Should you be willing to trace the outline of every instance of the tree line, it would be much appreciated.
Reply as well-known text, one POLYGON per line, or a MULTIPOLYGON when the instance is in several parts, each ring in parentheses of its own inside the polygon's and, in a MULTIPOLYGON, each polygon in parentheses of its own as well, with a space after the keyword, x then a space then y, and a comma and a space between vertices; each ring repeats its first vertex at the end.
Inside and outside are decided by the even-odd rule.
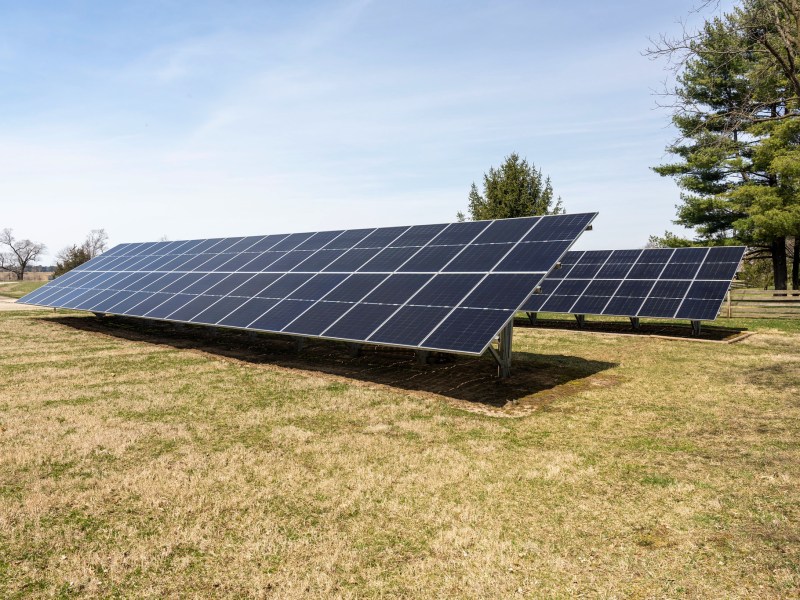
MULTIPOLYGON (((13 234, 13 229, 5 228, 0 233, 0 271, 5 271, 14 274, 19 281, 23 280, 24 274, 48 250, 44 244, 25 238, 18 238, 13 234)), ((56 253, 56 263, 54 273, 56 277, 97 256, 108 249, 108 233, 103 229, 92 229, 82 243, 70 245, 56 253)))

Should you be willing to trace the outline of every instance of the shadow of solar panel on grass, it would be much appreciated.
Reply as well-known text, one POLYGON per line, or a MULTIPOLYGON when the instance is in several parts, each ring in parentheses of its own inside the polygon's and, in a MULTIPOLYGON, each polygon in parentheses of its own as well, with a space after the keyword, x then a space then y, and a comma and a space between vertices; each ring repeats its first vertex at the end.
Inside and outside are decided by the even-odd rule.
POLYGON ((175 348, 196 350, 257 365, 268 365, 344 377, 356 383, 382 385, 399 390, 436 396, 464 403, 462 407, 492 410, 515 408, 530 409, 551 402, 561 396, 573 395, 596 383, 599 376, 607 384, 614 379, 603 373, 618 365, 610 362, 589 360, 574 356, 515 353, 515 372, 513 378, 501 381, 496 378, 497 366, 490 357, 458 356, 447 362, 419 365, 413 351, 387 347, 365 347, 359 356, 349 356, 343 344, 324 340, 310 340, 302 352, 298 352, 293 339, 281 336, 194 326, 178 328, 169 323, 117 317, 99 319, 83 316, 47 317, 47 322, 74 329, 139 342, 165 344, 175 348))

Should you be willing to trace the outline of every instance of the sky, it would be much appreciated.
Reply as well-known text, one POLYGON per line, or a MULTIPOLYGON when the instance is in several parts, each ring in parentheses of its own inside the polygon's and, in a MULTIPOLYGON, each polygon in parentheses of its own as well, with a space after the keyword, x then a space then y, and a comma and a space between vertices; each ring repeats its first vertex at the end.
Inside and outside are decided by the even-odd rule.
POLYGON ((579 249, 642 247, 650 234, 683 230, 672 224, 680 193, 673 180, 660 178, 650 167, 670 160, 664 149, 677 135, 655 95, 670 73, 643 55, 651 37, 679 31, 681 18, 691 26, 702 18, 690 13, 696 0, 595 2, 493 1, 415 1, 225 2, 164 0, 157 2, 0 1, 0 227, 47 245, 46 265, 59 249, 82 240, 90 229, 106 228, 112 244, 165 238, 170 240, 453 221, 466 206, 470 184, 515 151, 544 171, 569 212, 600 212, 593 229, 576 244, 579 249))

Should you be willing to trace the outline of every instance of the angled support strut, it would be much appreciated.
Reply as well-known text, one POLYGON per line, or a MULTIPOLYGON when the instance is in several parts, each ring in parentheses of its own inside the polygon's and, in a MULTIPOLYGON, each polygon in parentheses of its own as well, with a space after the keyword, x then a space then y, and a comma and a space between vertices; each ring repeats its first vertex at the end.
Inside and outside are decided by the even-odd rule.
POLYGON ((498 365, 498 378, 503 379, 510 377, 511 365, 512 344, 513 332, 513 318, 500 332, 497 349, 490 345, 489 350, 498 365))

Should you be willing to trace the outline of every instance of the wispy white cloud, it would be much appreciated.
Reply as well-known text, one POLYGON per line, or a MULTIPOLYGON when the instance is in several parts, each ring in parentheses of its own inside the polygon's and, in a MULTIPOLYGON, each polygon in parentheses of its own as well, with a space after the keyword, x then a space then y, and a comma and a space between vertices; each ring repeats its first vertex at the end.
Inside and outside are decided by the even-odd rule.
MULTIPOLYGON (((519 151, 546 171, 571 210, 601 210, 603 215, 590 239, 611 246, 645 243, 646 235, 668 228, 677 196, 674 186, 648 169, 661 160, 669 133, 648 92, 662 74, 638 53, 657 20, 602 33, 589 31, 584 39, 561 39, 571 10, 550 6, 540 14, 523 4, 466 5, 457 13, 424 3, 400 6, 358 0, 285 10, 281 2, 234 21, 224 18, 159 39, 113 61, 95 61, 89 52, 82 58, 79 82, 46 86, 51 101, 31 109, 16 106, 0 137, 0 198, 6 199, 5 221, 21 230, 34 206, 42 215, 27 236, 40 237, 55 250, 94 227, 107 227, 115 241, 155 238, 165 233, 174 238, 319 228, 449 220, 463 206, 469 183, 511 151, 519 151), (525 18, 531 23, 526 38, 504 40, 501 31, 522 31, 525 18)), ((12 46, 7 60, 20 61, 12 46)))

